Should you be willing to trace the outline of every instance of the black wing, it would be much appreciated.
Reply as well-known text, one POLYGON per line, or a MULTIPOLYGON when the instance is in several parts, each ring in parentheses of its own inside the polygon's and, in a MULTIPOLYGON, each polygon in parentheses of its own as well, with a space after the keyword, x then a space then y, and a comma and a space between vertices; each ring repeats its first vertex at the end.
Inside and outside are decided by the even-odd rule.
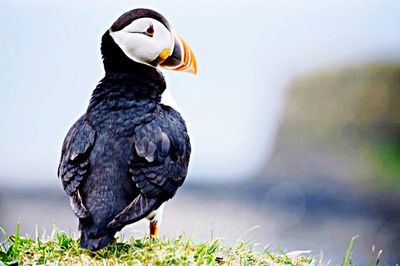
POLYGON ((84 117, 81 117, 71 128, 67 134, 63 144, 61 158, 58 170, 58 176, 60 177, 64 190, 70 197, 71 205, 75 215, 80 218, 84 218, 88 216, 88 212, 84 206, 78 189, 82 181, 86 178, 89 166, 89 155, 95 141, 96 136, 96 132, 87 122, 84 117))
POLYGON ((164 107, 164 112, 151 122, 136 128, 134 144, 131 158, 129 164, 129 171, 133 181, 141 193, 125 210, 115 217, 113 221, 108 225, 111 227, 116 227, 142 219, 168 199, 172 198, 185 179, 187 172, 191 149, 189 139, 184 121, 176 111, 168 107, 164 107))
POLYGON ((166 122, 158 119, 139 128, 135 136, 135 142, 133 155, 130 161, 130 171, 132 178, 136 185, 143 195, 150 198, 164 198, 169 199, 175 194, 177 189, 181 186, 186 176, 190 153, 190 144, 185 125, 171 118, 166 122))

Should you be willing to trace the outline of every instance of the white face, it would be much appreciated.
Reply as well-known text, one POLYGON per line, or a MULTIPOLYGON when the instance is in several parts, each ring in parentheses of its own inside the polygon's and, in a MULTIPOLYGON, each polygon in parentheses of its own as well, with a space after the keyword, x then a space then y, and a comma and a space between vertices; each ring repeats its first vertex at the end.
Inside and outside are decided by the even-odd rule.
POLYGON ((171 54, 173 52, 174 44, 174 39, 172 34, 163 24, 156 20, 151 18, 140 18, 135 20, 124 28, 114 32, 110 31, 111 36, 115 42, 130 59, 140 63, 149 64, 156 59, 165 49, 169 49, 171 54))

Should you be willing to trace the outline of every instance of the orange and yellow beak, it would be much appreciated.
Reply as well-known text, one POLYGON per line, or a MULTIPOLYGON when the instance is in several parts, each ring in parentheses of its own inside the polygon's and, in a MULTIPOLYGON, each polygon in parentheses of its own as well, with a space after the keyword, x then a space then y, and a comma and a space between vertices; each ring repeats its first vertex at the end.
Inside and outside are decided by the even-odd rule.
POLYGON ((195 74, 197 73, 197 62, 195 56, 193 52, 185 40, 179 36, 175 36, 175 43, 173 52, 171 53, 169 49, 164 50, 160 53, 159 58, 163 60, 159 65, 159 66, 169 70, 181 71, 190 73, 195 74))

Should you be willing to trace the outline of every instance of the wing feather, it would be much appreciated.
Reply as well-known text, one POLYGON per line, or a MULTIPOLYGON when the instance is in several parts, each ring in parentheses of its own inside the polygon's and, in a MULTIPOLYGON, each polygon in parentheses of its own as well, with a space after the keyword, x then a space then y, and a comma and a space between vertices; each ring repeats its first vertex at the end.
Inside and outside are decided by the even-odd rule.
POLYGON ((141 192, 134 201, 113 219, 114 220, 107 225, 112 228, 122 228, 123 225, 134 222, 148 215, 157 208, 164 202, 173 197, 177 190, 184 182, 187 172, 191 148, 184 121, 177 112, 171 109, 164 108, 165 112, 150 122, 135 129, 134 142, 132 149, 132 154, 129 160, 129 173, 136 186, 141 192))
POLYGON ((75 214, 80 218, 84 218, 88 216, 88 212, 82 202, 79 190, 80 185, 87 175, 89 168, 89 158, 90 152, 94 144, 96 136, 96 132, 89 124, 84 117, 81 117, 71 128, 68 132, 63 144, 61 159, 59 164, 58 175, 61 180, 65 192, 70 196, 71 206, 75 214))
POLYGON ((138 128, 135 134, 135 139, 133 155, 130 160, 130 171, 133 180, 144 195, 148 197, 159 197, 168 199, 172 197, 176 191, 182 184, 186 176, 190 153, 190 143, 185 124, 183 120, 177 112, 171 109, 167 109, 163 116, 158 117, 152 121, 138 128))

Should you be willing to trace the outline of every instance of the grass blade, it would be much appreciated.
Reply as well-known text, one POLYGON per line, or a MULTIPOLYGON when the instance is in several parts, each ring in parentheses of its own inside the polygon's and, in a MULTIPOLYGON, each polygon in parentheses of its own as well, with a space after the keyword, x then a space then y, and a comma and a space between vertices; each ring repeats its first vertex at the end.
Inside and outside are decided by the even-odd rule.
POLYGON ((357 236, 353 236, 349 244, 346 252, 344 258, 343 256, 342 266, 351 265, 350 263, 351 259, 351 252, 353 247, 354 241, 359 237, 357 236))
POLYGON ((375 251, 375 247, 373 245, 372 247, 370 257, 369 257, 367 266, 371 266, 371 263, 374 256, 375 251))
POLYGON ((375 264, 375 266, 378 266, 380 261, 381 253, 382 255, 382 251, 381 249, 378 253, 375 264))

